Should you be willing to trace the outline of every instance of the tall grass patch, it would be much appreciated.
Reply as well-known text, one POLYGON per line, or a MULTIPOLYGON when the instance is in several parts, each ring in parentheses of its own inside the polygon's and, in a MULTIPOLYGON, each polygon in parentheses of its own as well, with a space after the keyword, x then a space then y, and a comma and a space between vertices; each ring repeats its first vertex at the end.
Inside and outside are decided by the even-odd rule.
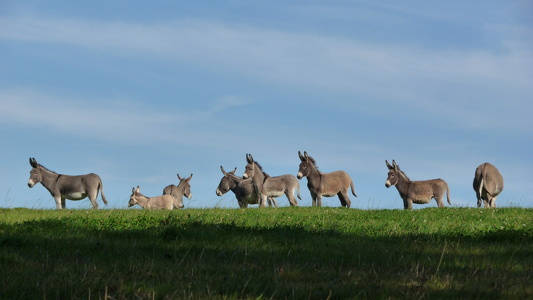
POLYGON ((260 299, 264 298, 283 299, 432 298, 532 298, 533 243, 532 210, 515 208, 495 209, 462 209, 382 210, 368 211, 338 208, 286 208, 271 209, 188 209, 177 211, 111 210, 88 211, 82 210, 49 211, 45 210, 9 209, 0 211, 0 298, 21 299, 67 298, 102 299, 106 297, 114 299, 260 299))

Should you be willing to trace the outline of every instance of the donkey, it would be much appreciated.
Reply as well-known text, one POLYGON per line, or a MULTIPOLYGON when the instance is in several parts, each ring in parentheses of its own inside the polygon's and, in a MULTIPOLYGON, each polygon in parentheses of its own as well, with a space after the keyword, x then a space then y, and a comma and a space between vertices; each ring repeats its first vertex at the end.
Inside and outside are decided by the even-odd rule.
POLYGON ((351 204, 348 194, 348 187, 351 187, 352 194, 356 197, 353 181, 347 173, 343 171, 337 171, 329 173, 323 173, 318 170, 315 160, 304 151, 304 156, 299 150, 298 154, 301 161, 297 176, 298 180, 307 177, 308 183, 308 187, 310 191, 312 199, 312 206, 322 207, 322 197, 332 197, 336 195, 338 196, 342 206, 345 207, 350 208, 351 204))
POLYGON ((155 197, 148 197, 141 194, 139 185, 137 188, 132 188, 132 194, 129 201, 128 207, 133 207, 136 203, 144 209, 164 209, 171 210, 176 207, 174 201, 176 200, 170 195, 163 195, 155 197))
POLYGON ((183 199, 183 195, 189 199, 193 198, 192 197, 192 193, 190 189, 190 185, 189 183, 192 178, 193 174, 191 174, 188 178, 184 179, 178 173, 177 176, 180 182, 177 186, 172 184, 165 187, 163 191, 163 195, 169 195, 173 197, 175 201, 174 202, 174 208, 184 208, 183 199))
POLYGON ((412 203, 421 204, 426 204, 430 202, 432 198, 435 199, 439 208, 444 207, 443 198, 445 192, 447 195, 447 201, 451 206, 450 197, 450 193, 448 185, 442 178, 422 181, 411 181, 407 176, 394 161, 392 167, 386 159, 386 164, 389 170, 387 179, 385 185, 388 188, 395 185, 404 203, 404 209, 412 209, 412 203))
POLYGON ((30 158, 29 161, 32 168, 30 172, 30 177, 27 185, 31 188, 39 182, 48 190, 55 200, 57 209, 65 209, 66 207, 65 199, 74 200, 81 200, 88 197, 91 202, 93 209, 98 209, 97 197, 100 190, 103 202, 107 205, 108 203, 104 195, 102 182, 100 177, 96 174, 92 173, 84 175, 71 176, 56 173, 39 164, 34 158, 30 158))
POLYGON ((477 206, 481 207, 482 199, 485 208, 492 207, 496 207, 496 197, 500 194, 504 187, 504 181, 502 176, 496 167, 491 164, 487 162, 482 164, 476 168, 475 175, 473 183, 473 187, 476 193, 477 199, 477 206))
POLYGON ((274 177, 270 177, 268 174, 264 173, 259 163, 254 160, 251 154, 246 154, 247 163, 243 177, 244 179, 251 178, 252 183, 255 191, 259 197, 260 208, 266 206, 267 197, 278 197, 285 194, 288 199, 291 206, 298 206, 298 203, 294 196, 294 192, 296 189, 298 197, 301 201, 299 181, 293 176, 289 174, 274 177))
MULTIPOLYGON (((240 208, 247 208, 249 204, 259 204, 259 198, 257 194, 254 190, 253 182, 249 179, 246 180, 236 175, 235 174, 237 168, 230 172, 226 172, 222 166, 220 166, 221 170, 224 175, 221 180, 216 190, 217 196, 221 196, 226 193, 230 190, 234 193, 237 200, 240 208)), ((269 196, 267 199, 269 206, 277 206, 276 200, 269 196)))

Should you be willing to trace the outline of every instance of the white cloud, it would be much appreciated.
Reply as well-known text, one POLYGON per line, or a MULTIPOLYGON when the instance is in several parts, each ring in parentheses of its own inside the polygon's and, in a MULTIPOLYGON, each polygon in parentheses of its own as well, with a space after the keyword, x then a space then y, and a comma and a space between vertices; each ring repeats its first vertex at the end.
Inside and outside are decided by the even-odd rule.
MULTIPOLYGON (((501 49, 453 50, 444 50, 425 48, 419 45, 369 43, 350 38, 318 35, 223 24, 197 20, 184 20, 146 24, 65 19, 48 19, 31 17, 21 18, 1 18, 0 25, 0 38, 37 42, 73 45, 113 55, 150 57, 154 59, 164 59, 171 62, 189 64, 222 72, 242 75, 291 87, 340 93, 351 97, 333 97, 329 102, 356 110, 360 108, 357 102, 366 102, 365 98, 378 99, 381 104, 372 106, 373 110, 380 111, 385 107, 402 102, 406 116, 431 119, 430 115, 440 112, 444 115, 457 116, 455 124, 459 127, 471 128, 489 115, 495 121, 487 125, 497 128, 505 127, 521 131, 529 118, 525 112, 533 108, 528 98, 533 92, 531 84, 533 65, 530 58, 533 54, 526 43, 502 41, 501 49), (495 112, 492 106, 500 101, 506 96, 504 109, 495 112), (477 103, 482 96, 484 103, 477 103)), ((520 29, 514 27, 498 27, 498 36, 504 36, 503 31, 513 32, 520 29)), ((217 100, 216 106, 242 104, 226 100, 217 100)))

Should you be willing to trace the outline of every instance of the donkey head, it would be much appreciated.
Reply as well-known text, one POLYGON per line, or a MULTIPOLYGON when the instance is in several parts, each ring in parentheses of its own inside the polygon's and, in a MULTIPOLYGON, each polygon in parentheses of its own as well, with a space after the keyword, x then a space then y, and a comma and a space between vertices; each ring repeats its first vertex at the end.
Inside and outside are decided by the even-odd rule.
POLYGON ((245 168, 245 172, 243 176, 244 179, 250 178, 254 177, 255 172, 254 174, 255 163, 253 158, 251 154, 246 154, 246 156, 247 164, 245 168))
POLYGON ((193 198, 192 197, 192 193, 190 189, 190 185, 189 183, 192 178, 193 174, 192 174, 187 178, 183 178, 178 174, 177 173, 178 178, 180 181, 178 185, 178 188, 183 190, 183 195, 189 199, 193 198))
POLYGON ((32 165, 32 169, 30 172, 30 177, 28 181, 28 186, 31 188, 36 184, 42 181, 41 167, 40 166, 35 159, 36 158, 30 158, 29 160, 31 167, 32 165))
POLYGON ((400 171, 399 166, 395 163, 394 159, 392 162, 394 163, 391 165, 389 164, 387 160, 386 159, 386 164, 389 170, 387 179, 385 185, 388 188, 397 184, 398 182, 398 176, 400 171))
POLYGON ((303 157, 300 151, 298 151, 299 159, 300 157, 301 162, 299 166, 299 170, 297 176, 298 180, 309 175, 314 165, 313 161, 308 155, 306 151, 304 151, 303 157))
POLYGON ((235 176, 236 168, 232 171, 230 172, 226 172, 222 166, 220 166, 221 170, 224 175, 221 180, 217 188, 216 193, 219 197, 226 193, 231 189, 231 184, 230 186, 231 181, 229 177, 230 176, 235 176))
POLYGON ((132 188, 132 195, 130 197, 129 204, 128 202, 128 207, 131 207, 138 203, 136 198, 140 196, 144 196, 140 193, 140 188, 138 185, 137 188, 132 188))

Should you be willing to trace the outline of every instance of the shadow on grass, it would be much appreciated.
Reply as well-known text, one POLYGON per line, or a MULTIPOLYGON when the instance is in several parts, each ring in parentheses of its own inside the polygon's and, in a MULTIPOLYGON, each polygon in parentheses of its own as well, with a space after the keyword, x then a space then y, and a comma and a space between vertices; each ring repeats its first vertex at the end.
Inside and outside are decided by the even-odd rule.
POLYGON ((73 222, 67 219, 52 219, 12 225, 2 225, 0 239, 1 299, 79 298, 88 299, 134 299, 220 298, 251 299, 267 298, 284 299, 428 298, 525 298, 532 296, 533 288, 529 285, 532 275, 532 238, 519 231, 499 231, 476 237, 467 237, 460 234, 425 235, 421 234, 369 237, 363 234, 345 234, 330 230, 310 230, 301 226, 279 226, 272 228, 245 227, 233 224, 208 224, 176 218, 167 218, 154 225, 136 227, 126 223, 131 220, 115 220, 116 224, 111 224, 73 222))

